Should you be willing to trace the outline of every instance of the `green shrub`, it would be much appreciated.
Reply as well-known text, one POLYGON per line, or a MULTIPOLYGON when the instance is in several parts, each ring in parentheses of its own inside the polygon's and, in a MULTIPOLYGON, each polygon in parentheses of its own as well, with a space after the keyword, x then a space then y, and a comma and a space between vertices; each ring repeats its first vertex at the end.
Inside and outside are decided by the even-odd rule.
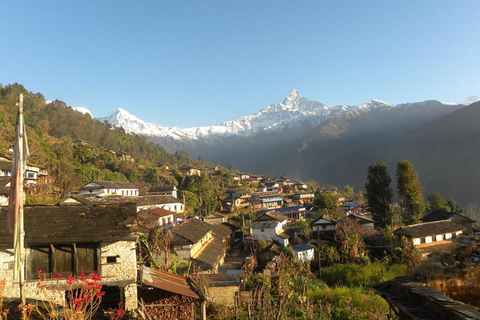
POLYGON ((320 278, 326 282, 330 286, 367 287, 376 285, 396 277, 405 275, 407 272, 407 266, 402 264, 395 264, 387 265, 376 262, 364 265, 360 265, 351 263, 347 264, 339 264, 324 268, 321 269, 320 278))

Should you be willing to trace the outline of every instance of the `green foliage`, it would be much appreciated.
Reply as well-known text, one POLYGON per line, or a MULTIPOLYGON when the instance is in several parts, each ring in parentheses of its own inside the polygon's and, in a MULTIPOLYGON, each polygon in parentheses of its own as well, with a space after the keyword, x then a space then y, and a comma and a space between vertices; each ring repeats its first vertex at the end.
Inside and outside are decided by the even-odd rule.
POLYGON ((447 203, 439 192, 433 191, 428 194, 427 198, 429 205, 429 210, 433 211, 438 210, 450 211, 450 208, 447 203))
POLYGON ((402 210, 402 222, 407 225, 417 223, 425 210, 425 205, 423 201, 423 196, 421 186, 418 179, 418 174, 411 163, 406 160, 398 162, 397 169, 397 190, 399 199, 399 203, 402 210))
POLYGON ((374 286, 397 277, 406 275, 408 270, 407 265, 403 264, 394 264, 388 265, 376 262, 363 265, 350 263, 346 264, 336 264, 332 266, 323 268, 321 271, 320 279, 330 286, 364 287, 374 286))
POLYGON ((149 167, 145 172, 145 181, 146 181, 155 185, 158 184, 159 179, 159 175, 160 173, 158 168, 154 167, 149 167))
POLYGON ((196 194, 199 200, 199 205, 198 210, 195 212, 203 217, 212 213, 217 209, 218 205, 218 197, 215 188, 214 188, 210 179, 204 172, 199 176, 187 176, 184 181, 183 189, 192 192, 196 194))
POLYGON ((26 195, 26 203, 29 205, 55 205, 59 203, 59 199, 49 194, 38 194, 34 195, 26 195))
POLYGON ((200 201, 198 197, 195 193, 188 191, 183 191, 181 192, 182 196, 182 200, 183 198, 185 201, 185 206, 192 209, 195 212, 199 210, 200 206, 200 201))
POLYGON ((318 192, 315 197, 314 202, 315 205, 317 206, 326 214, 335 215, 338 209, 338 201, 337 197, 333 194, 332 193, 318 192))
POLYGON ((391 201, 392 203, 393 192, 390 186, 391 180, 390 176, 388 174, 386 165, 383 161, 382 163, 376 163, 368 167, 367 183, 365 184, 366 192, 366 196, 368 204, 368 209, 372 214, 373 219, 375 222, 375 226, 379 228, 384 229, 392 223, 392 214, 390 209, 391 201))
POLYGON ((94 180, 107 181, 123 181, 128 182, 128 180, 122 173, 118 172, 113 172, 107 169, 99 169, 91 164, 87 164, 85 165, 80 165, 74 169, 75 174, 81 179, 82 183, 86 184, 87 183, 94 180))

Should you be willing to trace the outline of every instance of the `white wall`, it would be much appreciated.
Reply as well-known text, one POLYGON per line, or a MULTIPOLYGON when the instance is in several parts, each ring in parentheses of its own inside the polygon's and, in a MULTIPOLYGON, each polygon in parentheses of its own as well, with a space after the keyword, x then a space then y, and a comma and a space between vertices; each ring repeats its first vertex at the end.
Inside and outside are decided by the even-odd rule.
POLYGON ((299 252, 295 251, 296 256, 299 261, 304 261, 302 262, 308 261, 312 261, 314 258, 314 250, 313 248, 308 250, 299 252))

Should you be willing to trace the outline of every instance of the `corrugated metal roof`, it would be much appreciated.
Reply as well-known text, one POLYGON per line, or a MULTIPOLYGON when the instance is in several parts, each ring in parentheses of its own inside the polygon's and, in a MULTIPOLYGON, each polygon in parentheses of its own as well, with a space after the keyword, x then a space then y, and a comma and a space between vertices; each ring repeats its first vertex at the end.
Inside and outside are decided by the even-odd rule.
POLYGON ((185 277, 177 275, 167 272, 158 270, 143 266, 142 269, 142 283, 159 289, 178 294, 191 297, 196 299, 200 299, 200 297, 192 288, 185 277))

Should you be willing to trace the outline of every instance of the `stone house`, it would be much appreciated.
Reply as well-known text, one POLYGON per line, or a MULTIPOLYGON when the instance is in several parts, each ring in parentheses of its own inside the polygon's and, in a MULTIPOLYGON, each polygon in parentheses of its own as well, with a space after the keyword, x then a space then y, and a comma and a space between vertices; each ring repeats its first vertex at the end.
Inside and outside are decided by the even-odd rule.
POLYGON ((465 228, 450 220, 442 220, 440 221, 435 221, 416 224, 402 227, 393 232, 398 236, 404 236, 412 240, 414 246, 421 247, 430 246, 450 242, 464 232, 465 228))
POLYGON ((226 226, 210 224, 195 218, 187 220, 181 224, 171 229, 173 237, 171 244, 173 249, 180 259, 191 260, 204 271, 212 272, 216 273, 219 267, 223 262, 232 231, 226 226))
POLYGON ((310 225, 312 229, 312 232, 318 232, 316 233, 327 232, 335 232, 335 227, 336 223, 337 223, 335 219, 331 218, 327 215, 322 215, 311 223, 310 225))
POLYGON ((61 204, 68 205, 85 204, 85 205, 108 204, 135 203, 137 207, 137 212, 148 209, 160 208, 177 213, 185 213, 185 205, 173 196, 148 196, 122 196, 100 197, 75 196, 65 199, 61 204))
POLYGON ((340 223, 343 221, 348 220, 346 219, 352 220, 356 222, 366 230, 374 230, 374 227, 375 221, 369 218, 355 214, 350 214, 343 218, 338 221, 340 223))
POLYGON ((203 220, 204 221, 211 224, 221 224, 227 221, 225 216, 218 213, 213 213, 204 217, 203 220))
POLYGON ((138 214, 139 218, 139 222, 145 227, 149 229, 153 229, 158 227, 162 227, 164 229, 169 229, 174 227, 178 224, 174 216, 176 212, 174 212, 160 208, 152 208, 150 209, 141 210, 138 214))
POLYGON ((79 194, 85 196, 89 195, 102 196, 114 196, 112 195, 121 196, 139 196, 139 189, 134 185, 129 182, 107 181, 91 181, 80 189, 79 194))
POLYGON ((254 193, 247 201, 251 203, 254 207, 255 208, 279 208, 283 206, 283 196, 275 192, 263 192, 261 193, 254 193))
POLYGON ((163 185, 161 186, 154 186, 150 188, 147 192, 148 195, 161 195, 172 196, 176 198, 178 198, 177 193, 178 190, 176 186, 172 185, 163 185))
POLYGON ((475 221, 461 214, 453 212, 449 212, 442 210, 438 210, 427 213, 420 220, 423 222, 430 222, 437 221, 450 220, 456 223, 461 226, 465 229, 465 233, 469 234, 473 233, 473 224, 475 221))
POLYGON ((287 246, 289 243, 289 237, 284 231, 287 226, 287 218, 283 215, 271 212, 267 212, 255 220, 251 224, 251 233, 253 240, 257 240, 261 238, 274 241, 278 243, 283 247, 287 246))
MULTIPOLYGON (((95 206, 25 206, 24 211, 25 246, 25 281, 23 289, 24 295, 27 299, 46 299, 37 287, 38 279, 37 271, 42 270, 41 274, 46 276, 46 282, 55 285, 56 279, 49 279, 54 275, 60 275, 59 284, 66 284, 66 275, 78 275, 84 273, 94 272, 101 277, 103 286, 105 292, 104 301, 122 301, 127 310, 137 309, 137 264, 135 247, 136 237, 133 230, 136 217, 135 206, 125 204, 114 206, 99 205, 95 206)), ((4 295, 5 299, 14 299, 19 297, 20 291, 18 282, 13 281, 13 236, 6 231, 6 210, 2 210, 0 214, 0 247, 0 278, 7 279, 7 283, 4 295)), ((58 302, 65 298, 65 292, 60 291, 55 298, 58 302)))
POLYGON ((298 192, 294 194, 293 193, 292 199, 301 203, 302 204, 310 203, 314 201, 315 195, 313 192, 298 192))
POLYGON ((201 171, 198 169, 194 167, 186 165, 183 166, 179 168, 179 169, 182 174, 189 176, 199 176, 201 175, 201 171))

